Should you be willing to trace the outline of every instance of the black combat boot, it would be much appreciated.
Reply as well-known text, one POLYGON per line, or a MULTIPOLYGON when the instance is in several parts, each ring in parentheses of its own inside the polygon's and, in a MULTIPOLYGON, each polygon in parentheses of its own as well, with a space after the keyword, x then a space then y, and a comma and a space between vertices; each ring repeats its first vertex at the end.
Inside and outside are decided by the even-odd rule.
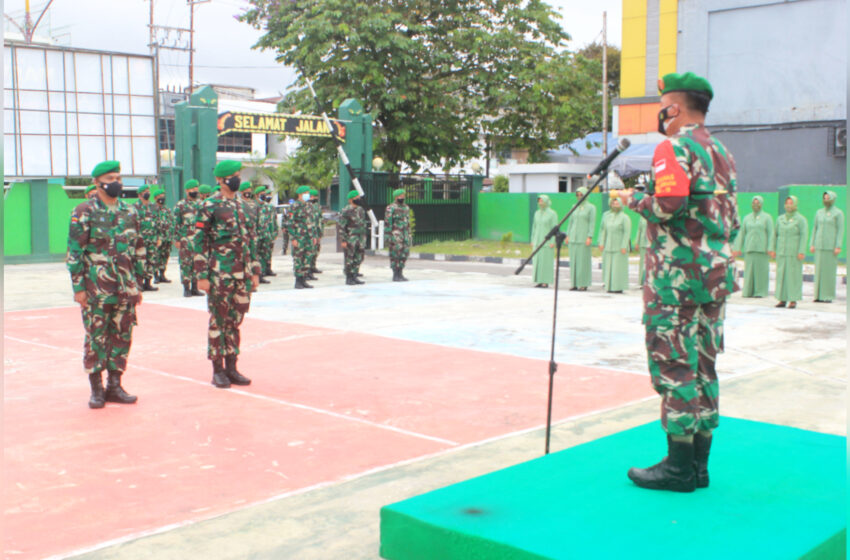
POLYGON ((101 372, 97 372, 89 375, 89 377, 91 388, 91 396, 88 404, 89 408, 96 409, 103 408, 105 404, 104 391, 101 372))
POLYGON ((314 286, 308 284, 305 279, 304 277, 296 277, 295 284, 295 288, 298 289, 312 289, 313 287, 314 286))
POLYGON ((260 274, 259 279, 259 283, 262 284, 270 284, 270 281, 266 280, 264 276, 260 274))
POLYGON ((356 272, 356 277, 360 278, 365 277, 365 275, 359 272, 357 274, 356 272))
POLYGON ((403 275, 403 270, 399 268, 398 273, 399 281, 406 282, 409 280, 403 275))
POLYGON ((315 281, 319 279, 311 272, 307 272, 309 273, 304 277, 306 281, 307 280, 313 280, 315 281))
POLYGON ((192 280, 191 283, 191 295, 194 296, 202 296, 205 294, 197 289, 197 280, 192 280))
POLYGON ((183 293, 183 297, 190 297, 193 295, 191 289, 190 285, 191 286, 189 281, 183 281, 183 286, 184 288, 183 293))
POLYGON ((357 274, 353 274, 351 275, 352 283, 355 285, 360 285, 365 284, 365 282, 359 279, 357 274))
POLYGON ((271 276, 273 277, 278 275, 269 268, 265 271, 267 272, 263 273, 267 276, 271 276))
POLYGON ((105 393, 105 401, 126 404, 134 404, 137 400, 137 396, 126 393, 120 383, 122 372, 114 371, 109 371, 105 393))
POLYGON ((144 291, 158 291, 158 288, 151 285, 151 278, 146 278, 144 279, 144 283, 142 289, 144 291))
POLYGON ((397 269, 393 269, 393 274, 392 281, 396 282, 400 281, 399 277, 400 275, 398 270, 397 269))
POLYGON ((346 274, 346 280, 345 284, 348 285, 355 285, 354 277, 350 274, 346 274))
POLYGON ((236 370, 237 356, 235 355, 230 355, 225 357, 225 373, 227 377, 233 385, 247 386, 251 384, 251 380, 240 373, 236 370))
POLYGON ((631 468, 628 472, 629 478, 639 487, 648 489, 667 490, 679 492, 693 492, 696 487, 696 476, 694 470, 694 444, 690 442, 683 442, 675 441, 668 434, 668 456, 656 465, 645 469, 637 468, 631 468))
POLYGON ((162 283, 171 283, 171 280, 167 279, 164 274, 164 270, 160 270, 158 274, 159 282, 162 283))
POLYGON ((212 383, 215 387, 222 388, 229 388, 231 384, 230 380, 226 374, 221 358, 212 359, 213 373, 212 383))
POLYGON ((321 274, 323 271, 319 269, 314 266, 314 267, 311 268, 310 273, 313 274, 321 274))
POLYGON ((709 486, 709 475, 707 466, 712 440, 712 436, 705 437, 698 432, 694 436, 694 467, 696 478, 696 488, 705 488, 709 486))

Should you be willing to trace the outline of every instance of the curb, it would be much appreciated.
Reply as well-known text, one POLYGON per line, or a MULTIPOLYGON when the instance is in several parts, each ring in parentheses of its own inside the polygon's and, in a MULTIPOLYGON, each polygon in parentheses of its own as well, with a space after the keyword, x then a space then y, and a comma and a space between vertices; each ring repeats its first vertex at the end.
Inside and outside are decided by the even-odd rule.
MULTIPOLYGON (((413 259, 448 262, 473 262, 491 264, 502 264, 514 266, 519 266, 524 259, 483 256, 458 255, 427 253, 418 253, 410 252, 408 258, 413 259)), ((365 254, 369 256, 388 256, 388 251, 382 250, 366 249, 365 254)), ((814 282, 814 274, 803 274, 803 282, 814 282)), ((570 260, 562 260, 558 261, 561 268, 568 268, 570 264, 570 260)), ((839 278, 842 285, 847 285, 847 276, 845 275, 839 278)), ((744 278, 744 272, 742 268, 738 273, 739 278, 744 278)), ((598 262, 596 268, 602 270, 602 263, 598 262)))

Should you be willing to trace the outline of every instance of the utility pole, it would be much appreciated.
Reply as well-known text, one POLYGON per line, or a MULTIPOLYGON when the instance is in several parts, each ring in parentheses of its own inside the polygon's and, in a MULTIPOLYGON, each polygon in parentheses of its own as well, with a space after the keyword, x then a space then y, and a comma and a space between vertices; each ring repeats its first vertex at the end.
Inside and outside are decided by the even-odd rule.
POLYGON ((608 100, 607 60, 607 12, 603 11, 602 44, 602 85, 603 97, 602 120, 602 132, 603 136, 602 143, 602 155, 603 159, 608 155, 607 151, 608 147, 607 138, 607 126, 608 110, 607 106, 608 100))
POLYGON ((31 43, 36 30, 39 24, 52 3, 54 0, 49 0, 34 24, 32 21, 30 6, 30 0, 26 0, 25 5, 25 10, 24 25, 22 26, 9 16, 4 14, 5 17, 20 30, 26 43, 31 43))
POLYGON ((153 8, 153 0, 147 0, 151 3, 150 12, 150 22, 149 24, 151 40, 149 45, 153 54, 155 49, 159 48, 187 52, 189 53, 189 82, 187 90, 189 95, 192 93, 194 81, 194 5, 210 2, 212 0, 186 0, 190 10, 190 15, 189 28, 176 27, 157 25, 154 24, 153 8), (181 42, 184 32, 189 36, 188 46, 181 42), (172 44, 165 44, 172 36, 172 34, 177 35, 172 44), (158 37, 161 33, 162 37, 158 37))
POLYGON ((206 3, 212 0, 187 0, 190 10, 189 47, 189 96, 193 92, 194 82, 193 76, 194 74, 194 8, 196 4, 206 3))

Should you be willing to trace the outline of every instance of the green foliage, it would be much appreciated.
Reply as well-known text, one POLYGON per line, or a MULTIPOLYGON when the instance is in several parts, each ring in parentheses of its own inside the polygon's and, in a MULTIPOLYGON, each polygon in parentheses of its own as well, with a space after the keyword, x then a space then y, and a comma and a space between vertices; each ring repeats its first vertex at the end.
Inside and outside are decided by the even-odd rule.
POLYGON ((299 148, 290 157, 275 168, 257 167, 258 172, 268 176, 273 182, 278 193, 283 199, 295 198, 295 190, 302 185, 307 185, 319 190, 328 188, 337 172, 337 153, 332 139, 320 138, 304 138, 299 148))
MULTIPOLYGON (((496 146, 527 148, 533 161, 547 150, 598 128, 600 84, 587 60, 563 50, 569 37, 557 22, 558 14, 543 0, 460 0, 439 3, 432 0, 250 0, 250 6, 241 19, 265 32, 255 47, 276 51, 278 60, 314 80, 314 85, 324 110, 331 111, 347 98, 359 98, 376 122, 376 150, 387 162, 386 171, 396 171, 403 162, 415 171, 422 165, 441 168, 462 163, 480 152, 475 142, 484 133, 496 146)), ((281 107, 313 114, 317 110, 302 85, 288 93, 281 107)))
POLYGON ((509 178, 505 175, 496 175, 493 179, 493 192, 500 193, 505 193, 509 192, 509 178))
POLYGON ((502 246, 506 246, 508 244, 513 242, 513 233, 512 231, 504 234, 501 238, 501 244, 502 246))

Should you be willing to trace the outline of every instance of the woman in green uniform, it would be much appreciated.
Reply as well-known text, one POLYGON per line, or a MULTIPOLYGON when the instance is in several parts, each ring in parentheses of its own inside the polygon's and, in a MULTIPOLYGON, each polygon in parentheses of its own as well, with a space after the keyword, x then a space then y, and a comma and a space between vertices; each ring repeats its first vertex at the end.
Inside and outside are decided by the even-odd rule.
POLYGON ((806 219, 797 212, 798 198, 792 195, 785 199, 785 213, 777 218, 775 237, 775 250, 770 253, 770 257, 775 257, 777 264, 775 296, 780 301, 775 307, 785 307, 787 302, 789 308, 796 308, 796 302, 802 299, 802 265, 804 258, 805 245, 808 235, 808 227, 806 219))
MULTIPOLYGON (((556 212, 550 208, 551 203, 549 197, 541 194, 538 198, 538 209, 534 216, 531 235, 532 250, 538 246, 546 236, 558 223, 558 218, 556 212)), ((548 288, 549 284, 554 282, 554 275, 555 241, 553 237, 533 258, 533 281, 536 287, 548 288)))

